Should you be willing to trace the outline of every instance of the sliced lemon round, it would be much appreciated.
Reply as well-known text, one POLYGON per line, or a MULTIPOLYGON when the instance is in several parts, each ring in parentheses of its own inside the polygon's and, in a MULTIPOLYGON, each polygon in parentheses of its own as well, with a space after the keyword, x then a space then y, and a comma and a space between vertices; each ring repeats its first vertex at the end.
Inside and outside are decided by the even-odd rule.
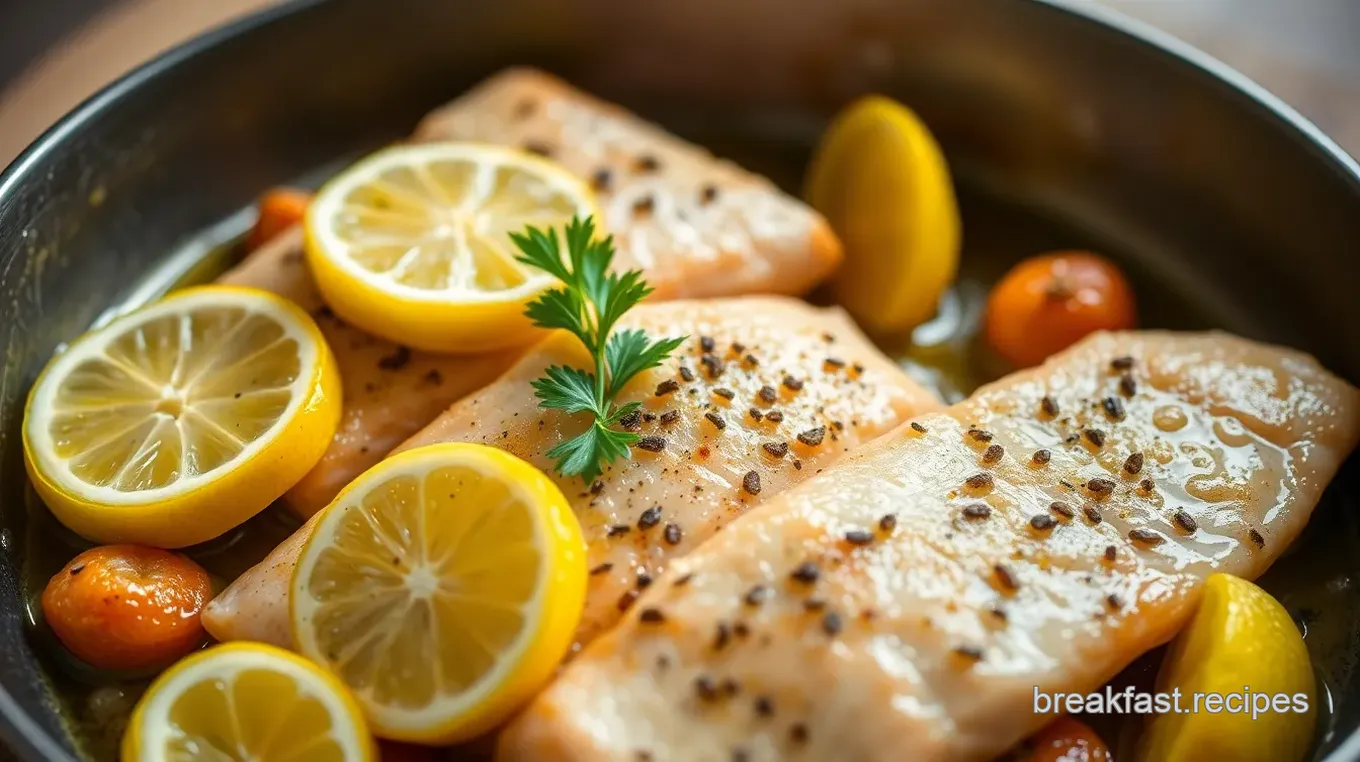
POLYGON ((578 522, 561 491, 545 474, 506 452, 482 445, 456 443, 417 448, 385 460, 354 481, 322 512, 293 572, 290 595, 291 618, 299 652, 332 669, 358 698, 378 736, 427 743, 450 743, 474 737, 502 722, 549 679, 571 642, 582 611, 586 585, 585 550, 578 522))
POLYGON ((844 244, 845 258, 832 283, 836 298, 863 326, 875 332, 904 331, 927 321, 934 314, 941 297, 955 277, 959 258, 960 224, 951 178, 940 147, 922 121, 907 107, 883 96, 868 96, 843 109, 822 138, 809 170, 806 193, 809 204, 822 213, 844 244))
POLYGON ((301 308, 275 295, 255 289, 211 286, 182 290, 85 335, 49 362, 30 393, 22 431, 27 470, 38 494, 61 522, 85 538, 104 543, 128 543, 174 548, 206 541, 241 523, 270 504, 311 469, 329 446, 338 424, 342 397, 337 364, 314 322, 301 308))
POLYGON ((1203 598, 1192 621, 1171 644, 1158 676, 1158 691, 1180 690, 1182 712, 1156 715, 1141 739, 1137 758, 1151 762, 1190 762, 1212 758, 1237 762, 1295 762, 1304 758, 1314 737, 1316 683, 1307 649, 1294 621, 1280 603, 1256 585, 1228 574, 1213 574, 1207 579, 1203 598))
POLYGON ((541 229, 562 227, 574 216, 598 216, 591 188, 560 165, 521 150, 474 143, 427 143, 390 148, 367 157, 335 177, 319 191, 308 210, 305 224, 307 257, 323 297, 339 316, 371 333, 421 349, 438 352, 470 353, 523 344, 537 334, 524 312, 526 303, 555 282, 552 276, 519 263, 510 234, 522 232, 528 224, 541 229))
POLYGON ((333 675, 300 657, 273 646, 246 642, 217 646, 182 660, 160 676, 137 705, 123 739, 122 762, 165 762, 175 760, 287 760, 291 762, 364 762, 376 758, 374 742, 367 730, 362 711, 333 675))

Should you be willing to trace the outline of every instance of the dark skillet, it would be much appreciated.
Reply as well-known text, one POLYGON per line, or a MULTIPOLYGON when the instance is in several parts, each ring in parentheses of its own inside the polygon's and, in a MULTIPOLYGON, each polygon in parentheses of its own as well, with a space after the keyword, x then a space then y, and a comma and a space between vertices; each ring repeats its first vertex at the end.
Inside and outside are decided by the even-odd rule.
MULTIPOLYGON (((67 116, 0 176, 0 481, 5 563, 0 564, 0 735, 24 760, 68 760, 76 743, 67 731, 22 595, 25 538, 42 517, 30 522, 18 432, 27 388, 56 345, 77 335, 106 307, 126 298, 182 244, 246 206, 264 187, 304 177, 407 133, 421 114, 506 64, 536 63, 794 186, 811 141, 832 111, 859 93, 883 91, 916 107, 946 145, 961 188, 969 275, 985 281, 1018 257, 1051 247, 1091 246, 1119 258, 1136 281, 1146 325, 1175 328, 1220 328, 1305 349, 1352 382, 1360 381, 1360 301, 1354 298, 1360 230, 1360 168, 1304 119, 1232 71, 1183 45, 1123 21, 1024 0, 688 0, 682 3, 639 3, 632 0, 306 0, 246 20, 175 50, 127 76, 67 116)), ((1352 674, 1360 628, 1360 598, 1349 581, 1360 568, 1355 521, 1360 464, 1351 459, 1298 547, 1264 581, 1307 626, 1315 663, 1333 698, 1317 756, 1331 760, 1360 760, 1360 684, 1352 674)), ((1126 678, 1145 679, 1148 668, 1135 665, 1126 678)))

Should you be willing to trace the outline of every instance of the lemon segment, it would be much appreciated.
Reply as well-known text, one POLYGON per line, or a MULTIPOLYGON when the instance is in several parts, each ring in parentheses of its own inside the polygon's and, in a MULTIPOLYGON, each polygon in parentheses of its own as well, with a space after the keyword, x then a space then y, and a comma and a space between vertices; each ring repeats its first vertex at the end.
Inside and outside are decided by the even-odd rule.
POLYGON ((809 204, 824 215, 843 243, 846 258, 831 283, 837 299, 865 328, 878 333, 908 330, 930 319, 957 271, 960 242, 960 220, 949 172, 941 149, 922 121, 908 108, 883 96, 867 96, 842 110, 822 138, 808 173, 806 196, 809 204))
POLYGON ((1138 759, 1153 762, 1191 762, 1208 759, 1232 760, 1236 762, 1298 762, 1311 746, 1315 727, 1316 680, 1304 642, 1291 616, 1272 596, 1248 581, 1225 574, 1214 574, 1206 580, 1204 596, 1192 621, 1171 644, 1158 677, 1158 690, 1168 692, 1179 687, 1183 712, 1155 716, 1140 742, 1138 759), (1194 694, 1240 695, 1246 691, 1272 699, 1286 695, 1285 706, 1269 708, 1253 716, 1251 707, 1221 706, 1216 713, 1204 708, 1191 713, 1194 694))
POLYGON ((558 164, 520 150, 474 143, 430 143, 389 148, 363 159, 327 183, 315 197, 305 217, 306 255, 323 298, 340 317, 376 335, 427 351, 463 353, 479 352, 526 343, 538 334, 523 311, 528 301, 555 282, 551 276, 516 262, 517 250, 509 236, 531 225, 540 228, 562 228, 574 215, 599 217, 591 188, 558 164))
POLYGON ((358 478, 323 511, 293 573, 290 594, 291 618, 299 652, 333 670, 358 698, 378 736, 427 743, 451 743, 475 737, 503 721, 548 681, 571 642, 583 608, 586 584, 585 551, 579 525, 563 494, 546 475, 512 455, 488 446, 458 443, 422 447, 388 458, 358 478))
POLYGON ((338 367, 314 321, 296 305, 268 292, 240 287, 210 286, 182 290, 85 335, 48 363, 29 395, 23 429, 25 465, 38 493, 60 522, 91 541, 175 548, 202 542, 222 534, 266 507, 310 470, 329 446, 338 424, 342 397, 338 367))
POLYGON ((217 646, 181 661, 157 679, 135 709, 123 739, 122 762, 172 762, 178 760, 214 760, 229 761, 284 760, 291 762, 366 762, 376 758, 373 741, 366 728, 362 711, 335 677, 306 660, 276 647, 249 642, 217 646))

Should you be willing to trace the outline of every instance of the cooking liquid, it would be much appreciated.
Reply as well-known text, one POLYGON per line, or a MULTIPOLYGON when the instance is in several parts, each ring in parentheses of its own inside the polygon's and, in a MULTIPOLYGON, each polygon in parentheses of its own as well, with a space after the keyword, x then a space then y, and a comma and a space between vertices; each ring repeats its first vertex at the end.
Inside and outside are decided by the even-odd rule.
MULTIPOLYGON (((905 336, 878 337, 879 346, 949 404, 964 398, 979 385, 1005 374, 1007 368, 983 347, 977 335, 988 286, 1004 272, 1005 263, 1053 248, 1086 248, 1111 253, 1088 238, 1050 225, 1006 202, 965 193, 961 195, 966 239, 961 278, 944 298, 936 318, 905 336)), ((1259 582, 1288 608, 1302 628, 1319 681, 1316 760, 1340 740, 1336 732, 1338 717, 1352 714, 1355 706, 1333 706, 1331 686, 1352 686, 1356 657, 1360 650, 1360 561, 1353 552, 1360 544, 1360 480, 1354 458, 1327 493, 1300 540, 1259 582)), ((81 750, 93 760, 115 760, 126 719, 152 675, 111 675, 80 664, 63 649, 43 624, 39 598, 48 578, 90 544, 58 524, 30 489, 27 493, 29 520, 23 547, 23 577, 33 638, 47 666, 52 688, 81 750)), ((171 288, 211 281, 242 255, 240 237, 254 216, 247 210, 208 230, 167 259, 164 268, 147 276, 129 299, 110 308, 101 323, 153 299, 171 288)), ((220 538, 185 551, 210 572, 217 591, 262 558, 300 524, 293 514, 277 504, 220 538)), ((1216 325, 1208 316, 1196 316, 1194 305, 1150 299, 1163 291, 1147 274, 1131 270, 1145 326, 1192 328, 1216 325)), ((1142 720, 1136 716, 1083 716, 1112 746, 1116 759, 1129 760, 1142 720)), ((1138 659, 1111 682, 1119 689, 1128 684, 1152 691, 1163 648, 1138 659)), ((780 174, 755 161, 747 165, 778 179, 780 174)), ((450 759, 465 758, 454 751, 450 759)))

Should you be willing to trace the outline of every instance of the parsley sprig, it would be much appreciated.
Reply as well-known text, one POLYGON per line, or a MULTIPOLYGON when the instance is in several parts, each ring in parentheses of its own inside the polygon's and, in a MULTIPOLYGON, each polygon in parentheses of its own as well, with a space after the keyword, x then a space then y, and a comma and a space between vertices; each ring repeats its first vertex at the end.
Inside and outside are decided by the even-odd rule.
POLYGON ((641 438, 638 434, 615 428, 622 419, 640 408, 640 402, 615 403, 619 393, 632 377, 657 366, 685 341, 686 337, 651 340, 642 329, 613 330, 620 318, 652 292, 637 269, 619 274, 608 272, 615 250, 612 236, 596 239, 593 218, 575 218, 564 228, 567 256, 563 258, 557 231, 527 227, 524 233, 510 235, 520 252, 517 261, 555 276, 564 286, 547 291, 527 305, 526 314, 539 327, 567 330, 576 336, 590 353, 594 364, 594 372, 565 366, 549 366, 544 377, 531 382, 542 408, 560 410, 569 414, 590 413, 593 421, 584 432, 555 446, 547 455, 556 460, 556 470, 563 475, 579 475, 590 484, 608 463, 631 456, 630 447, 641 438))

